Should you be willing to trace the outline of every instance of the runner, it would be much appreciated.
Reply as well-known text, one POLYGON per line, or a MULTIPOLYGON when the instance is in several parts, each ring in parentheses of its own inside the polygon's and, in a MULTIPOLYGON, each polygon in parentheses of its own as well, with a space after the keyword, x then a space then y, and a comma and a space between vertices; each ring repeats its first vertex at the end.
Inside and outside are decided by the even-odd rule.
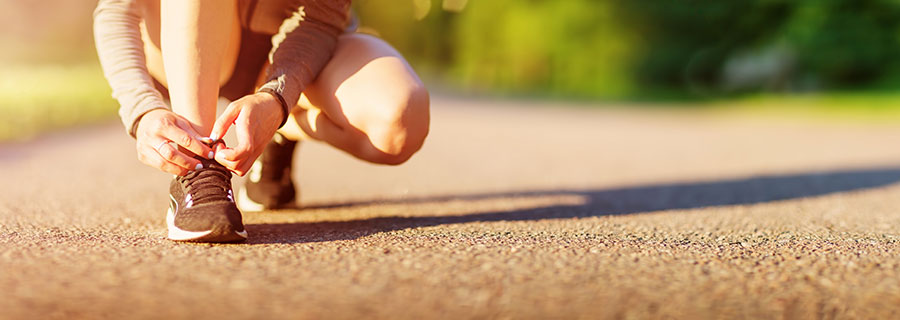
POLYGON ((238 206, 245 212, 292 207, 297 192, 291 179, 292 156, 299 140, 319 140, 367 162, 394 165, 403 163, 421 148, 429 129, 429 97, 424 85, 403 57, 387 43, 371 35, 356 33, 348 0, 265 0, 101 0, 94 13, 94 33, 98 54, 107 79, 120 106, 119 114, 127 132, 135 138, 138 159, 147 165, 175 175, 170 185, 170 207, 167 214, 168 238, 178 241, 215 242, 244 241, 247 237, 238 206), (232 173, 249 176, 244 187, 235 198, 231 185, 232 173), (219 96, 233 100, 219 117, 215 115, 219 96), (227 147, 220 138, 233 128, 237 143, 227 147))

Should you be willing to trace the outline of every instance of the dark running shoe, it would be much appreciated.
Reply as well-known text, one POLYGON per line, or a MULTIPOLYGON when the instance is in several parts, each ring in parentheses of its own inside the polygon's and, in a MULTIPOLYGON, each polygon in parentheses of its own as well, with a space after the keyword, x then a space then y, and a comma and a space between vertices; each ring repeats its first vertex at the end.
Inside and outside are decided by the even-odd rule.
POLYGON ((168 238, 177 241, 206 242, 239 242, 247 239, 247 233, 242 222, 241 213, 235 205, 231 183, 231 172, 214 160, 201 159, 204 168, 190 172, 186 175, 174 178, 170 185, 170 207, 167 214, 168 238))
POLYGON ((267 144, 262 154, 254 163, 248 172, 244 187, 239 190, 238 199, 238 204, 243 212, 257 212, 267 210, 282 209, 294 206, 296 199, 296 189, 292 179, 292 167, 293 155, 297 142, 291 141, 276 133, 272 140, 267 144))

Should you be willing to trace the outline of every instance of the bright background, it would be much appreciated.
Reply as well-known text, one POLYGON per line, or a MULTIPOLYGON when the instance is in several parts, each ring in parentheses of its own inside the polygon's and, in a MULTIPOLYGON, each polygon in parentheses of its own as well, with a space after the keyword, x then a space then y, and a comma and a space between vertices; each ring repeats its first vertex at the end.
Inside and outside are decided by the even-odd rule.
MULTIPOLYGON (((636 0, 483 0, 360 0, 355 3, 364 31, 376 34, 394 44, 410 61, 435 93, 449 95, 471 95, 521 99, 586 100, 599 107, 613 103, 618 106, 641 107, 722 108, 878 119, 900 119, 900 58, 900 2, 883 0, 703 0, 681 1, 636 0)), ((109 90, 98 68, 90 29, 94 0, 62 0, 34 1, 0 0, 0 74, 0 140, 23 140, 54 128, 105 121, 116 118, 117 103, 109 97, 109 90)))

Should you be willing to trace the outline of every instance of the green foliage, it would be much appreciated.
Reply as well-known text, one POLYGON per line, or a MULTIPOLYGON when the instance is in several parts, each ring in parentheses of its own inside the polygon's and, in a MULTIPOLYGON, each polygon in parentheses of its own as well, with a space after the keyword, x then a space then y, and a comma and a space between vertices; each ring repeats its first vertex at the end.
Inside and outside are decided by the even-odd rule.
POLYGON ((692 86, 714 86, 719 80, 722 66, 731 55, 744 49, 760 45, 772 39, 788 14, 789 9, 785 3, 778 1, 733 0, 727 1, 707 0, 675 1, 635 0, 621 2, 620 7, 635 31, 646 41, 646 47, 638 53, 637 62, 633 71, 643 85, 680 88, 692 86))
POLYGON ((466 13, 458 17, 452 71, 453 75, 465 85, 486 87, 507 91, 526 92, 536 90, 544 90, 564 94, 583 94, 615 95, 625 93, 631 89, 631 80, 626 71, 630 68, 631 56, 636 44, 621 27, 611 5, 605 2, 589 1, 532 1, 527 5, 520 5, 518 0, 471 1, 466 13))
MULTIPOLYGON (((573 96, 619 96, 630 93, 633 87, 630 72, 633 55, 639 44, 618 18, 612 2, 583 0, 551 1, 521 1, 511 0, 469 1, 463 13, 454 13, 433 9, 423 21, 412 21, 412 1, 398 3, 385 0, 369 0, 356 3, 365 30, 374 30, 402 52, 416 67, 417 71, 431 77, 436 77, 466 89, 496 92, 523 93, 537 92, 573 96)), ((441 8, 440 1, 435 0, 430 7, 441 8)))
MULTIPOLYGON (((672 1, 644 0, 617 1, 607 0, 510 0, 468 1, 468 6, 460 13, 440 11, 440 0, 432 1, 430 14, 421 21, 413 21, 413 1, 363 0, 357 5, 364 24, 377 31, 410 58, 420 72, 466 89, 494 92, 531 93, 571 96, 602 97, 632 97, 662 92, 695 94, 716 96, 729 93, 726 66, 740 57, 759 57, 772 48, 779 48, 781 55, 767 57, 777 60, 775 66, 757 75, 755 89, 814 90, 869 87, 900 79, 895 73, 900 67, 895 61, 900 52, 900 2, 889 0, 698 0, 672 1)), ((759 60, 746 59, 744 71, 764 68, 759 60)))
POLYGON ((798 51, 799 70, 830 86, 864 85, 887 75, 886 73, 897 67, 896 58, 900 52, 900 5, 897 1, 871 0, 838 1, 834 0, 821 1, 805 0, 794 5, 794 13, 783 31, 783 36, 798 51))

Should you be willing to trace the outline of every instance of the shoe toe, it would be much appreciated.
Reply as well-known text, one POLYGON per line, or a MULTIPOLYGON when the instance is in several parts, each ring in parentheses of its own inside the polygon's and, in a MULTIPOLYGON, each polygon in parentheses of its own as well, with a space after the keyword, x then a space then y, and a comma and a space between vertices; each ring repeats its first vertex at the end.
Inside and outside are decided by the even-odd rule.
POLYGON ((169 233, 170 237, 174 240, 206 242, 224 242, 241 241, 247 238, 247 234, 241 219, 241 215, 233 203, 209 204, 199 205, 186 209, 175 217, 169 233))

